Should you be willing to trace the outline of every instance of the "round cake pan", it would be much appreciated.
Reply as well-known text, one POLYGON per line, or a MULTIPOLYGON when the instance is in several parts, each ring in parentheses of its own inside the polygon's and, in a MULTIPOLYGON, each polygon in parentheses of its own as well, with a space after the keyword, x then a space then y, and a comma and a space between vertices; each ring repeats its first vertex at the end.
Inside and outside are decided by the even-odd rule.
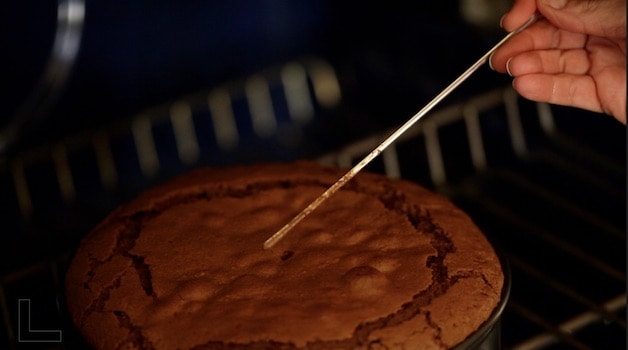
POLYGON ((502 254, 498 254, 501 263, 504 276, 504 283, 501 295, 501 300, 487 321, 479 327, 477 331, 475 332, 461 343, 454 347, 455 350, 466 350, 470 349, 479 350, 497 350, 501 349, 501 317, 509 298, 511 287, 511 273, 509 263, 502 254))

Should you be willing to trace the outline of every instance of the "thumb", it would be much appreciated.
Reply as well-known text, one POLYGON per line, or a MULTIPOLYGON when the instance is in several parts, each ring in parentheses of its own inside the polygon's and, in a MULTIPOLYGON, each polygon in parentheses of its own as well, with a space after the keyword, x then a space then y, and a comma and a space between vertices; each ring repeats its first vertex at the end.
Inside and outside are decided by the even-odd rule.
POLYGON ((626 0, 538 0, 538 8, 545 18, 557 27, 563 29, 573 32, 604 37, 615 38, 626 38, 626 0))

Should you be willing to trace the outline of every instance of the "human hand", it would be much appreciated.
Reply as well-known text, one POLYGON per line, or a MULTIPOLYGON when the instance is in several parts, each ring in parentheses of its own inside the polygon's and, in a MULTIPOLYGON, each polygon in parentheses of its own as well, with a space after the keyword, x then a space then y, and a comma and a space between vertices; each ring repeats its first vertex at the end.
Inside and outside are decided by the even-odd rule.
POLYGON ((512 38, 497 49, 490 59, 490 65, 496 71, 509 74, 514 77, 513 86, 520 95, 531 100, 575 107, 608 114, 626 125, 626 0, 515 0, 511 9, 502 19, 502 27, 508 31, 512 31, 529 19, 536 12, 542 13, 543 18, 512 38))

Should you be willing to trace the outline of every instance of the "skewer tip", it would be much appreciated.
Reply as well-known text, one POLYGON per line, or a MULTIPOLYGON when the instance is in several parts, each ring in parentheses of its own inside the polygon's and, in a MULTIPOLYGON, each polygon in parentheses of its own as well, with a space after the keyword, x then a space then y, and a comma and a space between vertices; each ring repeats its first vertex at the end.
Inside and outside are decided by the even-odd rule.
POLYGON ((272 248, 279 240, 285 236, 288 231, 294 226, 294 220, 287 224, 278 231, 271 236, 264 242, 263 246, 264 250, 272 248))
POLYGON ((266 240, 263 245, 263 249, 266 250, 272 248, 274 245, 274 243, 270 238, 266 240))

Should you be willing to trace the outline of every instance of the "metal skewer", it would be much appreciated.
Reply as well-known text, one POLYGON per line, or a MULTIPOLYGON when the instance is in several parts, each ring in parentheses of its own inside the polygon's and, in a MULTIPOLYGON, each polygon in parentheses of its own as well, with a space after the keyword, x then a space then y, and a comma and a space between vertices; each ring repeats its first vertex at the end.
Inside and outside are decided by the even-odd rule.
POLYGON ((272 247, 288 233, 291 229, 355 176, 361 170, 376 157, 382 153, 385 149, 419 120, 470 76, 489 59, 493 52, 514 35, 520 32, 532 24, 538 19, 540 15, 535 14, 525 23, 514 31, 509 33, 463 73, 420 110, 367 155, 356 165, 346 173, 335 183, 331 186, 322 194, 313 201, 289 222, 264 242, 264 249, 268 249, 272 247))

